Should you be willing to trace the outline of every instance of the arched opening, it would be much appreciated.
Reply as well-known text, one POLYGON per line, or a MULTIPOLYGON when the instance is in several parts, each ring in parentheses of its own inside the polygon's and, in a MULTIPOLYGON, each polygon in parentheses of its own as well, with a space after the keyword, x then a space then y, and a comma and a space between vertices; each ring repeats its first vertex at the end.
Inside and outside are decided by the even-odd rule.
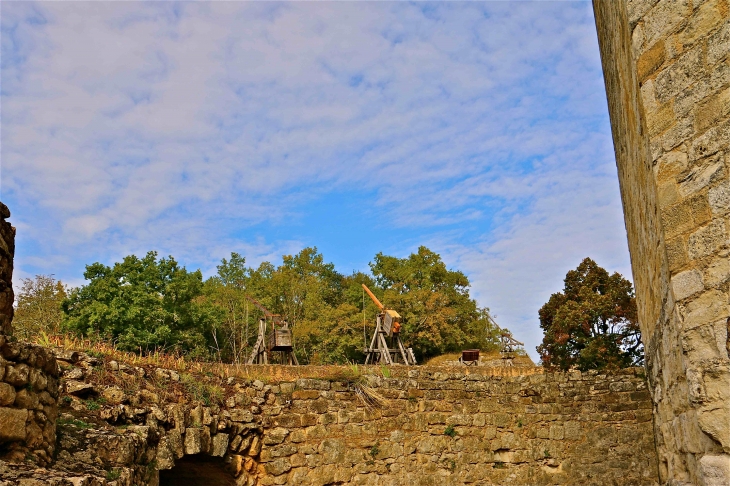
POLYGON ((225 469, 225 461, 221 458, 204 455, 188 455, 176 461, 173 469, 160 471, 160 486, 235 486, 236 483, 234 477, 225 469))

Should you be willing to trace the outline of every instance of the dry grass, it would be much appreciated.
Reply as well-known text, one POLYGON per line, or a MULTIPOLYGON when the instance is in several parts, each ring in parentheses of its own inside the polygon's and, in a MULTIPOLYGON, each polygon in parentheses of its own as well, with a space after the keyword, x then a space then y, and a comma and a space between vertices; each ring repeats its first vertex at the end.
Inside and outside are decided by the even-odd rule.
MULTIPOLYGON (((226 379, 232 377, 251 382, 257 380, 267 383, 276 383, 284 381, 293 381, 299 378, 304 378, 351 382, 355 381, 363 374, 384 376, 390 371, 377 366, 349 365, 285 366, 281 365, 240 365, 217 362, 193 360, 182 355, 157 352, 144 355, 117 349, 113 344, 102 340, 83 339, 71 336, 57 335, 55 336, 44 336, 42 340, 36 340, 37 344, 58 348, 63 350, 81 352, 100 359, 107 363, 113 360, 131 367, 150 369, 159 368, 177 371, 182 376, 187 375, 204 376, 210 381, 226 379)), ((101 383, 118 385, 131 392, 136 391, 140 386, 134 378, 127 383, 122 384, 114 382, 114 373, 109 373, 102 367, 96 372, 101 383)), ((154 373, 147 373, 147 377, 153 377, 154 373)))
MULTIPOLYGON (((461 356, 460 352, 456 353, 449 353, 434 357, 425 362, 423 366, 443 366, 449 361, 458 361, 461 356)), ((513 359, 515 364, 525 366, 533 366, 535 365, 528 355, 524 354, 515 354, 513 359)), ((493 351, 489 352, 480 352, 480 361, 486 361, 502 359, 503 357, 499 351, 493 351)))
MULTIPOLYGON (((319 365, 297 366, 271 365, 240 365, 194 360, 182 355, 158 352, 145 355, 119 350, 111 343, 100 340, 83 339, 71 336, 45 336, 36 343, 46 346, 51 346, 65 350, 82 352, 100 359, 107 363, 113 360, 131 367, 144 368, 146 379, 125 373, 123 377, 109 371, 107 366, 98 367, 94 372, 99 383, 119 386, 129 393, 135 393, 144 388, 162 390, 172 396, 181 394, 192 395, 204 401, 216 402, 225 398, 228 378, 234 378, 246 382, 261 381, 267 384, 295 381, 300 378, 359 383, 362 376, 377 376, 385 378, 406 376, 409 367, 352 364, 346 365, 319 365), (181 383, 173 384, 157 378, 154 369, 159 368, 177 371, 181 376, 181 383), (221 389, 196 389, 197 382, 203 382, 221 389), (179 387, 188 388, 181 391, 179 387)), ((445 362, 458 360, 460 353, 451 353, 430 359, 424 366, 443 366, 445 362)), ((528 356, 516 356, 515 361, 533 364, 528 356)), ((500 359, 500 354, 496 352, 483 355, 484 359, 500 359)))

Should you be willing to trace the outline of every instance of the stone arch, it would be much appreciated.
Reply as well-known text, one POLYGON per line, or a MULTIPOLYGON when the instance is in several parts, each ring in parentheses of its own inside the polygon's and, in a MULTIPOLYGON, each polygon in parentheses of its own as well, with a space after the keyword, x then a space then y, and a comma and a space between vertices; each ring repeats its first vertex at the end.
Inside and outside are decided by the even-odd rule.
POLYGON ((226 462, 224 458, 216 457, 203 454, 185 455, 175 462, 175 466, 170 469, 160 471, 159 486, 236 486, 237 482, 229 466, 226 462))

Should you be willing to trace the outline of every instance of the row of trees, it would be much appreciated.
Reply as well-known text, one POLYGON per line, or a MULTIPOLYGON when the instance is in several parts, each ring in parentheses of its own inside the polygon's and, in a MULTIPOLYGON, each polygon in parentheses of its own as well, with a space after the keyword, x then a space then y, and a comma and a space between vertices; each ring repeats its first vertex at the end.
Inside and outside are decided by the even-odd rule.
MULTIPOLYGON (((89 284, 70 290, 50 275, 23 280, 13 326, 21 339, 32 339, 40 333, 70 332, 112 341, 121 349, 145 353, 157 350, 180 352, 192 357, 233 362, 244 362, 256 338, 261 312, 246 299, 247 295, 257 299, 273 312, 282 315, 293 328, 300 363, 340 363, 360 360, 377 309, 362 292, 361 283, 367 284, 384 304, 397 310, 404 318, 403 337, 421 359, 466 348, 498 349, 498 330, 490 325, 488 308, 479 308, 469 294, 469 279, 461 272, 447 269, 439 255, 424 247, 404 259, 378 254, 370 265, 371 273, 340 274, 315 248, 306 248, 294 256, 284 256, 279 267, 265 261, 256 268, 246 266, 245 258, 236 253, 221 261, 216 275, 204 281, 200 271, 189 272, 171 257, 159 259, 154 251, 141 258, 130 256, 110 267, 97 263, 87 266, 84 275, 89 284)), ((611 274, 586 257, 577 268, 567 273, 563 291, 552 295, 538 313, 545 338, 538 348, 543 366, 559 369, 600 369, 642 365, 643 351, 632 284, 618 273, 611 274)))
POLYGON ((479 307, 469 294, 469 279, 461 272, 447 269, 440 256, 427 248, 421 247, 407 258, 397 258, 379 253, 370 265, 371 273, 340 274, 315 248, 306 248, 295 255, 284 256, 279 266, 266 262, 255 268, 247 266, 244 256, 234 253, 218 265, 216 275, 205 280, 199 270, 189 271, 172 257, 161 258, 153 251, 141 258, 132 255, 111 266, 95 263, 87 266, 84 276, 88 284, 69 290, 52 278, 43 276, 25 280, 19 296, 14 325, 17 333, 27 338, 40 332, 66 332, 113 341, 119 348, 144 353, 160 350, 176 352, 203 359, 216 359, 226 362, 244 362, 256 338, 261 312, 246 299, 247 295, 256 298, 270 310, 283 316, 292 327, 299 361, 303 363, 341 363, 361 360, 366 338, 372 331, 376 307, 363 293, 361 283, 367 284, 384 304, 397 310, 404 317, 403 338, 420 360, 469 347, 493 350, 498 347, 497 330, 489 324, 488 309, 479 307))

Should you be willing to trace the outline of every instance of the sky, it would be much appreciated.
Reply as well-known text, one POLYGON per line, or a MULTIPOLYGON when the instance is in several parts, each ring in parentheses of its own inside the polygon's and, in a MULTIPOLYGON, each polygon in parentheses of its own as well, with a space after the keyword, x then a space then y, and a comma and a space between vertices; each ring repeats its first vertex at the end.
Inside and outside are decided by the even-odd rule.
POLYGON ((631 279, 629 259, 597 40, 590 1, 512 2, 0 2, 0 199, 9 206, 17 233, 14 283, 37 274, 51 274, 71 285, 82 285, 84 266, 97 261, 108 264, 152 249, 210 277, 220 259, 238 251, 253 266, 314 245, 340 272, 365 271, 377 252, 404 258, 423 244, 441 255, 449 267, 468 274, 472 295, 537 358, 535 347, 543 340, 537 312, 585 256, 631 279))

